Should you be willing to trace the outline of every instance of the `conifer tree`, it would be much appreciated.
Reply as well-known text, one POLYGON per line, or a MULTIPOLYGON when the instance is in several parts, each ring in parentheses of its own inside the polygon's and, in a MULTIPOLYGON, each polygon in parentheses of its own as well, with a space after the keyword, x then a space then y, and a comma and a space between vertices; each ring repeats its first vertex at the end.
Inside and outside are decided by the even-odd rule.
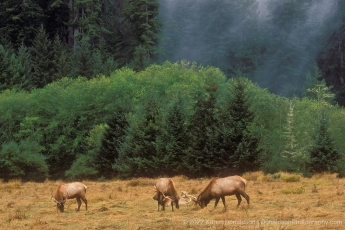
POLYGON ((61 40, 58 34, 55 34, 55 36, 52 45, 53 57, 54 57, 52 61, 53 65, 56 69, 56 70, 53 74, 52 78, 54 82, 55 81, 64 77, 68 76, 69 69, 67 53, 68 52, 61 40))
POLYGON ((53 62, 54 57, 52 49, 51 42, 48 37, 44 28, 42 24, 37 31, 37 34, 33 44, 32 50, 31 50, 33 70, 33 76, 31 81, 31 85, 36 88, 42 88, 53 81, 53 77, 55 73, 56 69, 53 62))
POLYGON ((10 86, 9 82, 11 77, 10 74, 9 70, 11 61, 11 56, 10 52, 6 49, 6 47, 0 44, 0 85, 0 89, 1 91, 9 88, 10 86))
POLYGON ((218 151, 218 145, 217 140, 218 134, 217 128, 218 122, 215 115, 216 107, 216 101, 217 101, 215 93, 217 91, 218 87, 214 85, 210 86, 206 86, 207 96, 205 96, 203 92, 198 92, 195 97, 196 103, 194 107, 194 113, 191 117, 189 123, 189 136, 191 149, 189 150, 187 155, 189 163, 189 171, 192 176, 199 175, 212 175, 221 169, 220 164, 224 164, 224 160, 219 158, 217 155, 218 151))
POLYGON ((183 114, 181 102, 177 102, 172 105, 172 107, 168 110, 168 114, 165 122, 162 127, 162 131, 161 136, 157 139, 158 153, 157 161, 159 161, 161 165, 161 169, 162 173, 168 175, 173 176, 171 175, 188 174, 188 158, 186 154, 186 150, 188 146, 188 134, 186 124, 186 118, 184 114, 183 114))
POLYGON ((111 166, 115 163, 115 159, 119 158, 119 153, 121 146, 125 140, 126 133, 128 128, 128 123, 125 116, 126 115, 124 111, 117 111, 112 118, 108 123, 108 127, 105 132, 102 140, 102 144, 99 152, 96 154, 94 163, 95 167, 98 171, 100 176, 102 176, 106 178, 110 178, 116 174, 111 166))
POLYGON ((304 147, 300 147, 300 143, 297 141, 296 136, 298 129, 294 126, 296 126, 295 121, 294 102, 290 100, 289 110, 287 116, 287 122, 285 128, 283 132, 283 135, 285 142, 284 148, 281 154, 282 159, 285 159, 280 162, 282 168, 278 168, 281 170, 287 171, 296 172, 305 166, 305 159, 304 155, 302 151, 304 147))
POLYGON ((140 45, 136 47, 135 50, 132 62, 131 63, 132 68, 136 71, 140 71, 145 69, 148 65, 148 61, 146 53, 147 53, 146 49, 142 46, 140 45))
POLYGON ((328 131, 329 122, 328 118, 324 112, 323 112, 320 118, 317 136, 315 141, 315 145, 310 149, 310 161, 307 168, 308 168, 310 172, 315 173, 328 172, 332 173, 338 171, 337 165, 337 161, 340 160, 341 156, 335 148, 334 143, 328 131))
POLYGON ((140 45, 146 50, 146 58, 149 60, 154 57, 155 51, 155 47, 158 42, 158 33, 160 29, 161 24, 158 18, 158 10, 159 4, 157 0, 128 0, 124 8, 124 11, 131 24, 131 43, 133 48, 140 45))
POLYGON ((87 78, 90 79, 93 77, 93 72, 92 51, 90 45, 87 41, 82 41, 78 47, 74 49, 72 57, 71 75, 74 77, 82 76, 87 78))
POLYGON ((139 109, 138 114, 130 119, 133 119, 129 126, 125 141, 113 167, 118 173, 118 175, 122 177, 137 176, 153 176, 160 172, 160 168, 159 161, 154 159, 157 157, 157 145, 156 147, 157 140, 160 135, 160 123, 158 113, 158 99, 151 94, 152 98, 148 98, 139 109))
POLYGON ((252 128, 255 126, 254 121, 254 113, 250 109, 251 105, 249 96, 246 90, 246 79, 238 78, 233 80, 231 89, 232 97, 229 104, 228 111, 231 119, 232 119, 234 127, 233 128, 233 133, 230 139, 230 149, 228 149, 230 157, 229 157, 233 168, 241 172, 258 170, 260 165, 259 156, 261 151, 258 146, 260 141, 259 137, 254 135, 252 128))
POLYGON ((19 83, 21 89, 30 90, 31 85, 30 84, 32 78, 33 72, 32 74, 32 69, 31 56, 29 48, 23 44, 19 47, 17 57, 20 67, 18 68, 20 72, 20 76, 19 83))
POLYGON ((31 69, 30 54, 27 47, 22 44, 19 48, 17 54, 13 52, 4 46, 0 45, 0 90, 11 89, 15 89, 19 90, 24 89, 30 89, 28 84, 32 74, 31 69))
POLYGON ((18 49, 23 42, 25 46, 30 47, 33 43, 36 33, 36 29, 43 23, 45 18, 43 10, 37 0, 33 1, 2 0, 0 3, 0 37, 8 38, 13 42, 14 48, 18 49))

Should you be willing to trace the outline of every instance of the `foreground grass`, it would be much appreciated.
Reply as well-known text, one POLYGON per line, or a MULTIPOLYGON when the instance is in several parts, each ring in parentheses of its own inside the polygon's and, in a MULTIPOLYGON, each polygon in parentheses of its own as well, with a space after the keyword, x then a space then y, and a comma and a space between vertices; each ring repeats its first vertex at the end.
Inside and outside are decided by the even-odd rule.
MULTIPOLYGON (((153 186, 157 179, 140 178, 129 180, 116 180, 104 182, 82 181, 87 186, 88 212, 83 204, 79 213, 75 211, 77 204, 76 200, 68 200, 63 214, 57 211, 55 203, 51 201, 51 195, 62 181, 47 181, 43 183, 35 183, 31 182, 23 183, 18 179, 7 183, 0 182, 0 229, 345 229, 344 215, 345 209, 345 179, 339 179, 334 175, 327 174, 317 175, 312 178, 304 178, 297 175, 283 173, 272 175, 264 175, 260 172, 242 175, 248 180, 246 191, 252 201, 248 208, 244 198, 240 207, 236 208, 237 201, 235 196, 226 197, 227 211, 223 210, 223 203, 219 203, 217 208, 213 208, 213 200, 204 210, 191 204, 183 206, 172 212, 171 207, 167 207, 165 212, 157 210, 157 203, 152 198, 154 194, 153 186)), ((190 194, 196 196, 203 190, 208 183, 210 178, 198 179, 190 179, 181 176, 172 178, 179 193, 184 190, 190 194)))

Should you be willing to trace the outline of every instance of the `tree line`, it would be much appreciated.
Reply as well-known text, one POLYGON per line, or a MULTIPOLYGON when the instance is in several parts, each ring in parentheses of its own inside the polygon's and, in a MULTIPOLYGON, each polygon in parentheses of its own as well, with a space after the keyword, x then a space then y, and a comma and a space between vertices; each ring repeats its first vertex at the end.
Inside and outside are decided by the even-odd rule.
POLYGON ((345 5, 342 1, 304 0, 267 0, 266 15, 262 18, 258 0, 224 0, 215 2, 187 0, 166 1, 148 0, 41 0, 21 1, 5 0, 0 3, 0 93, 1 125, 0 177, 6 180, 20 177, 26 180, 42 180, 46 178, 102 178, 185 174, 191 177, 221 175, 259 170, 271 173, 281 170, 309 175, 324 171, 344 174, 343 113, 344 98, 343 87, 343 18, 345 5), (324 15, 332 16, 310 20, 310 15, 324 15), (182 61, 184 58, 198 62, 182 61))
POLYGON ((307 176, 317 172, 334 172, 343 175, 344 171, 344 143, 341 135, 344 131, 344 109, 331 104, 327 95, 332 95, 324 84, 315 83, 304 97, 290 99, 272 94, 245 78, 228 78, 217 68, 199 66, 194 63, 183 62, 175 63, 167 62, 161 65, 153 65, 138 73, 129 68, 123 68, 114 72, 108 77, 101 75, 97 78, 89 79, 82 77, 75 79, 63 78, 33 92, 6 90, 0 95, 1 123, 0 137, 2 145, 0 153, 0 177, 6 180, 19 177, 25 180, 43 180, 47 177, 54 178, 79 178, 101 179, 117 177, 123 178, 143 176, 164 176, 185 175, 192 177, 223 175, 259 170, 271 173, 282 171, 301 173, 307 176))
POLYGON ((305 92, 304 83, 308 73, 313 71, 315 62, 321 72, 319 80, 324 79, 335 95, 334 100, 341 105, 345 105, 344 98, 343 56, 344 51, 343 20, 345 13, 345 4, 339 0, 332 1, 324 0, 261 0, 226 0, 211 2, 204 0, 196 2, 192 0, 161 1, 155 0, 54 0, 44 1, 40 0, 22 1, 5 0, 0 3, 0 72, 0 89, 30 90, 50 83, 63 77, 76 78, 81 75, 90 79, 100 74, 108 75, 116 69, 127 66, 137 71, 142 70, 153 63, 161 64, 167 60, 175 62, 185 59, 205 66, 210 65, 220 68, 228 77, 245 76, 276 94, 289 97, 300 96, 305 92))

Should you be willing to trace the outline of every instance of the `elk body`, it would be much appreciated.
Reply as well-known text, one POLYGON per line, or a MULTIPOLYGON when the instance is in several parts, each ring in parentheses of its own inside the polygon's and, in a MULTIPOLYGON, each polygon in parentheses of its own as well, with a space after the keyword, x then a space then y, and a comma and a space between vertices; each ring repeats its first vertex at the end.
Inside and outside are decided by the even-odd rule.
POLYGON ((209 183, 205 189, 200 193, 195 202, 202 208, 206 207, 209 204, 210 200, 215 199, 215 203, 214 207, 216 207, 218 203, 221 197, 225 211, 226 209, 225 200, 225 196, 236 195, 238 202, 238 208, 242 200, 241 197, 242 195, 247 201, 248 206, 250 197, 245 193, 245 189, 246 181, 245 179, 239 176, 229 176, 231 177, 219 178, 213 178, 209 183))
POLYGON ((72 182, 74 183, 69 183, 60 185, 57 189, 54 196, 52 196, 52 200, 57 204, 57 208, 61 211, 59 212, 64 212, 64 205, 68 198, 69 199, 77 199, 78 204, 78 208, 77 211, 81 210, 80 209, 82 199, 86 206, 86 211, 87 209, 87 200, 85 197, 87 186, 79 182, 72 182))
POLYGON ((177 193, 173 180, 170 178, 160 178, 156 183, 155 187, 156 193, 156 194, 153 198, 153 199, 158 201, 158 212, 159 210, 159 206, 161 205, 164 212, 166 206, 170 204, 171 204, 172 208, 172 211, 174 211, 174 203, 177 209, 179 208, 179 200, 180 198, 177 193))

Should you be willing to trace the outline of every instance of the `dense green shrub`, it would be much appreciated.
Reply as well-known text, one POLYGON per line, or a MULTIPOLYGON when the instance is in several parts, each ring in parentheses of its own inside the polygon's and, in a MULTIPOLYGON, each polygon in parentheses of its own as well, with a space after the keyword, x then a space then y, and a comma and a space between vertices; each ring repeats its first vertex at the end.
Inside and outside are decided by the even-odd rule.
POLYGON ((11 142, 3 144, 1 149, 0 156, 0 177, 6 180, 17 178, 21 178, 25 180, 42 181, 48 177, 48 166, 45 161, 45 157, 39 153, 42 151, 42 147, 38 145, 38 143, 26 140, 19 143, 11 142))

